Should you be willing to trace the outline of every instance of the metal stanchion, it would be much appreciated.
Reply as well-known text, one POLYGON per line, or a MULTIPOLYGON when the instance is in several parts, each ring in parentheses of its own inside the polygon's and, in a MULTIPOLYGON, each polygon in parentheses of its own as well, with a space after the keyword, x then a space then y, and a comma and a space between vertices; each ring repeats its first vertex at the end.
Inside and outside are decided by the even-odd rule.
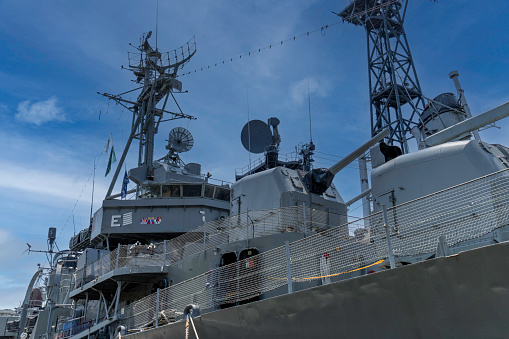
POLYGON ((386 205, 382 205, 383 211, 384 222, 384 226, 386 230, 386 235, 388 247, 388 252, 390 264, 391 269, 395 268, 395 261, 394 256, 391 239, 390 237, 390 233, 388 220, 387 211, 386 205))

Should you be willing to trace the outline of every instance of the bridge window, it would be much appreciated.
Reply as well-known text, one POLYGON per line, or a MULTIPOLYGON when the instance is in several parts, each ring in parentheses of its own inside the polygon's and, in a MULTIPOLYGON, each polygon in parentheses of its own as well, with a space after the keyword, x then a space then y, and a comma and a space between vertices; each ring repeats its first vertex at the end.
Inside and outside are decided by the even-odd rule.
POLYGON ((180 185, 163 185, 162 188, 162 196, 165 197, 180 197, 181 195, 181 189, 180 185))
POLYGON ((202 189, 202 185, 183 185, 183 196, 186 197, 201 197, 202 189))
POLYGON ((217 199, 226 201, 230 201, 230 191, 229 189, 216 187, 215 195, 215 199, 217 199))
POLYGON ((204 193, 204 197, 211 198, 215 197, 214 196, 214 190, 215 186, 206 184, 205 187, 204 193))

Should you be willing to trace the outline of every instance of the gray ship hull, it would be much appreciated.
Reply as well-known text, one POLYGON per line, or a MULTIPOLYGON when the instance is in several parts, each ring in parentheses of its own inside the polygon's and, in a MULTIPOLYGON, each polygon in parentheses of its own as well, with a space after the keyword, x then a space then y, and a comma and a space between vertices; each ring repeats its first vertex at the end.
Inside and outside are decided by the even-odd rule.
MULTIPOLYGON (((505 338, 509 336, 508 308, 509 302, 509 243, 502 243, 464 252, 453 256, 440 258, 360 277, 206 314, 193 320, 200 339, 213 338, 337 338, 342 337, 359 338, 505 338)), ((182 321, 130 335, 129 339, 185 338, 185 322, 182 321)), ((190 325, 190 338, 196 337, 190 325)))

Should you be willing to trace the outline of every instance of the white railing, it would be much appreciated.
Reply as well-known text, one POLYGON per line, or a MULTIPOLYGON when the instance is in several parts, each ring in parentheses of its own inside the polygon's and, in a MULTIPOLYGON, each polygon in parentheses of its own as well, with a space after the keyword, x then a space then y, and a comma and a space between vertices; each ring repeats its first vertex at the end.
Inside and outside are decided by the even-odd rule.
POLYGON ((384 263, 389 256, 389 244, 393 249, 393 254, 400 257, 431 253, 436 251, 439 236, 443 236, 449 246, 480 237, 509 224, 509 171, 501 171, 389 209, 385 215, 388 225, 384 223, 384 213, 380 212, 348 224, 332 228, 249 258, 208 272, 166 288, 133 303, 123 309, 124 316, 123 323, 130 329, 138 329, 157 324, 161 314, 168 311, 179 317, 186 306, 193 304, 198 305, 203 313, 217 310, 221 305, 232 304, 257 298, 268 292, 273 296, 339 280, 351 273, 367 273, 384 263), (359 229, 354 237, 348 236, 350 229, 359 229))

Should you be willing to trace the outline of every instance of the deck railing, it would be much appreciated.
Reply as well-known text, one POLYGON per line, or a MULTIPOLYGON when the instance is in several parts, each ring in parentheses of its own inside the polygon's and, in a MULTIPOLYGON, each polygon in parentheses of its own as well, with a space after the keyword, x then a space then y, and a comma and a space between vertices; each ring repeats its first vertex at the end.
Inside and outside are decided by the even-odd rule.
MULTIPOLYGON (((327 283, 356 275, 365 274, 388 268, 390 257, 400 258, 419 255, 427 257, 436 251, 439 237, 446 241, 447 246, 453 246, 465 241, 479 238, 509 224, 509 172, 505 170, 471 181, 386 210, 344 225, 325 230, 300 240, 208 272, 161 290, 122 308, 123 324, 129 329, 138 329, 159 324, 160 316, 171 312, 178 320, 185 307, 191 304, 198 305, 203 313, 213 311, 225 306, 287 293, 327 283), (357 229, 355 236, 348 236, 351 229, 357 229)), ((296 228, 305 223, 295 221, 296 228)))
POLYGON ((178 237, 159 243, 146 245, 136 244, 118 246, 116 250, 103 254, 98 260, 77 270, 75 274, 74 285, 75 289, 118 268, 129 267, 158 267, 167 266, 208 249, 212 249, 224 244, 243 240, 247 240, 263 236, 289 232, 299 232, 308 235, 314 234, 328 228, 330 212, 302 206, 294 206, 285 208, 250 211, 223 219, 208 222, 178 237))

